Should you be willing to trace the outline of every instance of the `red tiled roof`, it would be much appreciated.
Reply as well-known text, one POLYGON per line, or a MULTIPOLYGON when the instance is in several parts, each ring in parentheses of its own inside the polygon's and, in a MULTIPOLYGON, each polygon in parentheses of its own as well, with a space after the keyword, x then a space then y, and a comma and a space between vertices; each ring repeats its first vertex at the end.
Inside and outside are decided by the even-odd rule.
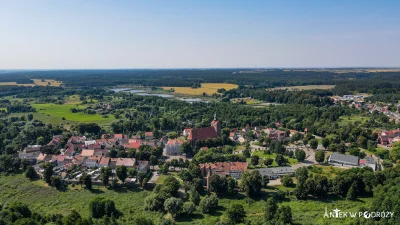
POLYGON ((247 169, 247 163, 245 162, 218 162, 214 163, 210 163, 200 164, 200 169, 204 169, 202 168, 208 169, 210 168, 215 171, 214 172, 222 174, 225 174, 230 171, 246 171, 247 169))
POLYGON ((126 144, 124 144, 124 147, 127 148, 133 148, 138 149, 141 144, 142 144, 141 140, 131 139, 128 140, 130 141, 126 144))
POLYGON ((193 140, 191 141, 200 140, 205 140, 210 138, 214 138, 218 137, 218 136, 214 127, 205 127, 203 128, 199 128, 193 129, 190 133, 188 137, 188 140, 193 140))
POLYGON ((114 134, 114 138, 115 138, 118 139, 116 138, 122 139, 123 138, 123 134, 114 134))
POLYGON ((108 165, 110 160, 110 158, 108 157, 102 157, 99 164, 104 165, 108 165))
POLYGON ((121 166, 123 165, 127 167, 133 167, 135 164, 135 159, 131 158, 117 158, 116 165, 117 166, 121 166))
POLYGON ((87 156, 87 157, 95 155, 94 154, 94 150, 86 149, 84 151, 83 149, 80 155, 83 156, 87 156))
POLYGON ((184 142, 182 140, 178 139, 170 139, 167 143, 167 145, 181 144, 184 142))
POLYGON ((148 137, 149 137, 153 136, 153 132, 145 132, 145 136, 148 137))

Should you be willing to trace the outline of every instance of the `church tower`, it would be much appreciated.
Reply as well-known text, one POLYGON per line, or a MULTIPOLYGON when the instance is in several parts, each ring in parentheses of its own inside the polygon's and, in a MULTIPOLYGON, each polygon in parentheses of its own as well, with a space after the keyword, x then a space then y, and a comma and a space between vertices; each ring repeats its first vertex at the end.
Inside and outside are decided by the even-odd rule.
POLYGON ((215 130, 218 136, 221 136, 221 128, 222 126, 220 121, 218 121, 217 114, 215 112, 214 116, 214 120, 211 123, 211 125, 215 130))

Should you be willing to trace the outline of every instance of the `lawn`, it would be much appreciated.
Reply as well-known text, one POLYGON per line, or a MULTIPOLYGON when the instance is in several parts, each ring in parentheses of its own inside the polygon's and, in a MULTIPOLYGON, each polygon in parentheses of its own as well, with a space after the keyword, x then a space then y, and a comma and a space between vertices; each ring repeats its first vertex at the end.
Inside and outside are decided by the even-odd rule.
POLYGON ((217 89, 219 89, 223 88, 226 90, 230 90, 238 87, 239 86, 235 84, 221 83, 201 83, 201 87, 200 88, 182 87, 161 87, 165 90, 169 90, 172 88, 176 91, 172 93, 187 95, 203 95, 204 91, 209 96, 215 93, 217 93, 217 89))
MULTIPOLYGON (((272 167, 278 167, 278 166, 275 161, 276 155, 275 153, 267 154, 262 150, 258 151, 254 151, 253 154, 253 155, 257 155, 258 156, 262 159, 270 158, 274 159, 274 161, 271 166, 272 167)), ((288 159, 290 165, 298 164, 299 163, 296 159, 287 157, 288 156, 283 156, 287 159, 288 159)))
POLYGON ((72 108, 77 108, 81 109, 86 107, 85 106, 73 104, 61 104, 63 105, 49 103, 47 104, 32 104, 32 106, 36 109, 37 113, 45 113, 43 114, 48 115, 51 117, 55 117, 55 119, 62 119, 63 116, 67 121, 78 122, 88 123, 93 122, 97 123, 100 125, 109 125, 114 120, 114 116, 110 114, 108 118, 104 118, 100 115, 96 114, 87 114, 82 112, 74 113, 73 113, 69 110, 72 108))
POLYGON ((369 118, 363 116, 355 115, 351 116, 343 116, 339 117, 339 125, 341 125, 342 126, 347 124, 351 122, 353 123, 358 121, 361 122, 365 121, 369 118))
MULTIPOLYGON (((0 203, 4 204, 16 201, 20 201, 29 205, 32 212, 47 213, 58 213, 66 215, 73 209, 77 210, 82 216, 89 217, 89 203, 91 199, 100 196, 114 201, 117 208, 125 215, 119 220, 120 224, 132 224, 132 219, 138 215, 143 215, 156 221, 163 217, 162 213, 156 212, 149 212, 144 210, 144 200, 151 192, 138 188, 110 190, 101 186, 94 186, 93 191, 82 189, 78 186, 73 187, 70 185, 67 191, 62 192, 58 191, 54 188, 49 187, 41 180, 31 182, 22 175, 16 175, 12 176, 0 176, 0 203)), ((291 206, 294 224, 321 224, 325 222, 328 224, 343 224, 354 220, 350 218, 338 219, 324 219, 325 206, 330 211, 336 207, 343 211, 357 211, 360 206, 367 206, 371 199, 362 198, 357 201, 348 201, 338 197, 332 196, 325 200, 297 200, 294 196, 290 196, 285 200, 279 204, 291 206)), ((201 214, 197 211, 195 215, 190 217, 176 217, 177 224, 215 224, 220 217, 224 217, 226 209, 236 203, 242 204, 247 214, 247 218, 254 222, 263 220, 264 208, 266 199, 274 195, 276 189, 282 189, 281 185, 265 189, 261 198, 257 200, 249 200, 240 194, 233 197, 224 196, 219 198, 219 207, 216 213, 212 215, 205 215, 201 214)))

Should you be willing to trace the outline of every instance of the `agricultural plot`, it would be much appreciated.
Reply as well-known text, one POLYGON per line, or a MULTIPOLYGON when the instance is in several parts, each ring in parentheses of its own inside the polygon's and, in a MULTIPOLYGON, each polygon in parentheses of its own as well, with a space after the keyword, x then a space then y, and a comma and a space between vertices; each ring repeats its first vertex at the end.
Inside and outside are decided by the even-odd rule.
POLYGON ((169 90, 172 88, 176 91, 173 92, 177 94, 188 95, 203 95, 203 93, 207 93, 205 94, 210 95, 217 93, 217 90, 223 88, 226 90, 230 90, 238 87, 239 86, 234 84, 220 83, 201 83, 201 87, 199 88, 183 87, 161 87, 165 90, 169 90))
POLYGON ((35 83, 31 84, 19 84, 15 82, 0 82, 0 86, 20 86, 51 86, 58 87, 62 85, 63 84, 62 81, 58 81, 51 79, 33 79, 31 80, 35 83))

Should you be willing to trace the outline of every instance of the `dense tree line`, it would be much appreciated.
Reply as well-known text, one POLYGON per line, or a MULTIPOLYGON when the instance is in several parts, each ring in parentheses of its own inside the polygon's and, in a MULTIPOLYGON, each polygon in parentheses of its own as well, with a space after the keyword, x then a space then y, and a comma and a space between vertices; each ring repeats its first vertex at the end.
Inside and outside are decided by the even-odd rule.
POLYGON ((332 100, 328 97, 333 95, 332 91, 319 90, 297 91, 274 90, 268 91, 263 88, 241 88, 237 89, 233 89, 225 92, 222 96, 222 101, 228 101, 232 98, 240 98, 249 97, 263 101, 268 102, 280 103, 285 104, 307 104, 317 106, 319 107, 332 105, 332 100))

